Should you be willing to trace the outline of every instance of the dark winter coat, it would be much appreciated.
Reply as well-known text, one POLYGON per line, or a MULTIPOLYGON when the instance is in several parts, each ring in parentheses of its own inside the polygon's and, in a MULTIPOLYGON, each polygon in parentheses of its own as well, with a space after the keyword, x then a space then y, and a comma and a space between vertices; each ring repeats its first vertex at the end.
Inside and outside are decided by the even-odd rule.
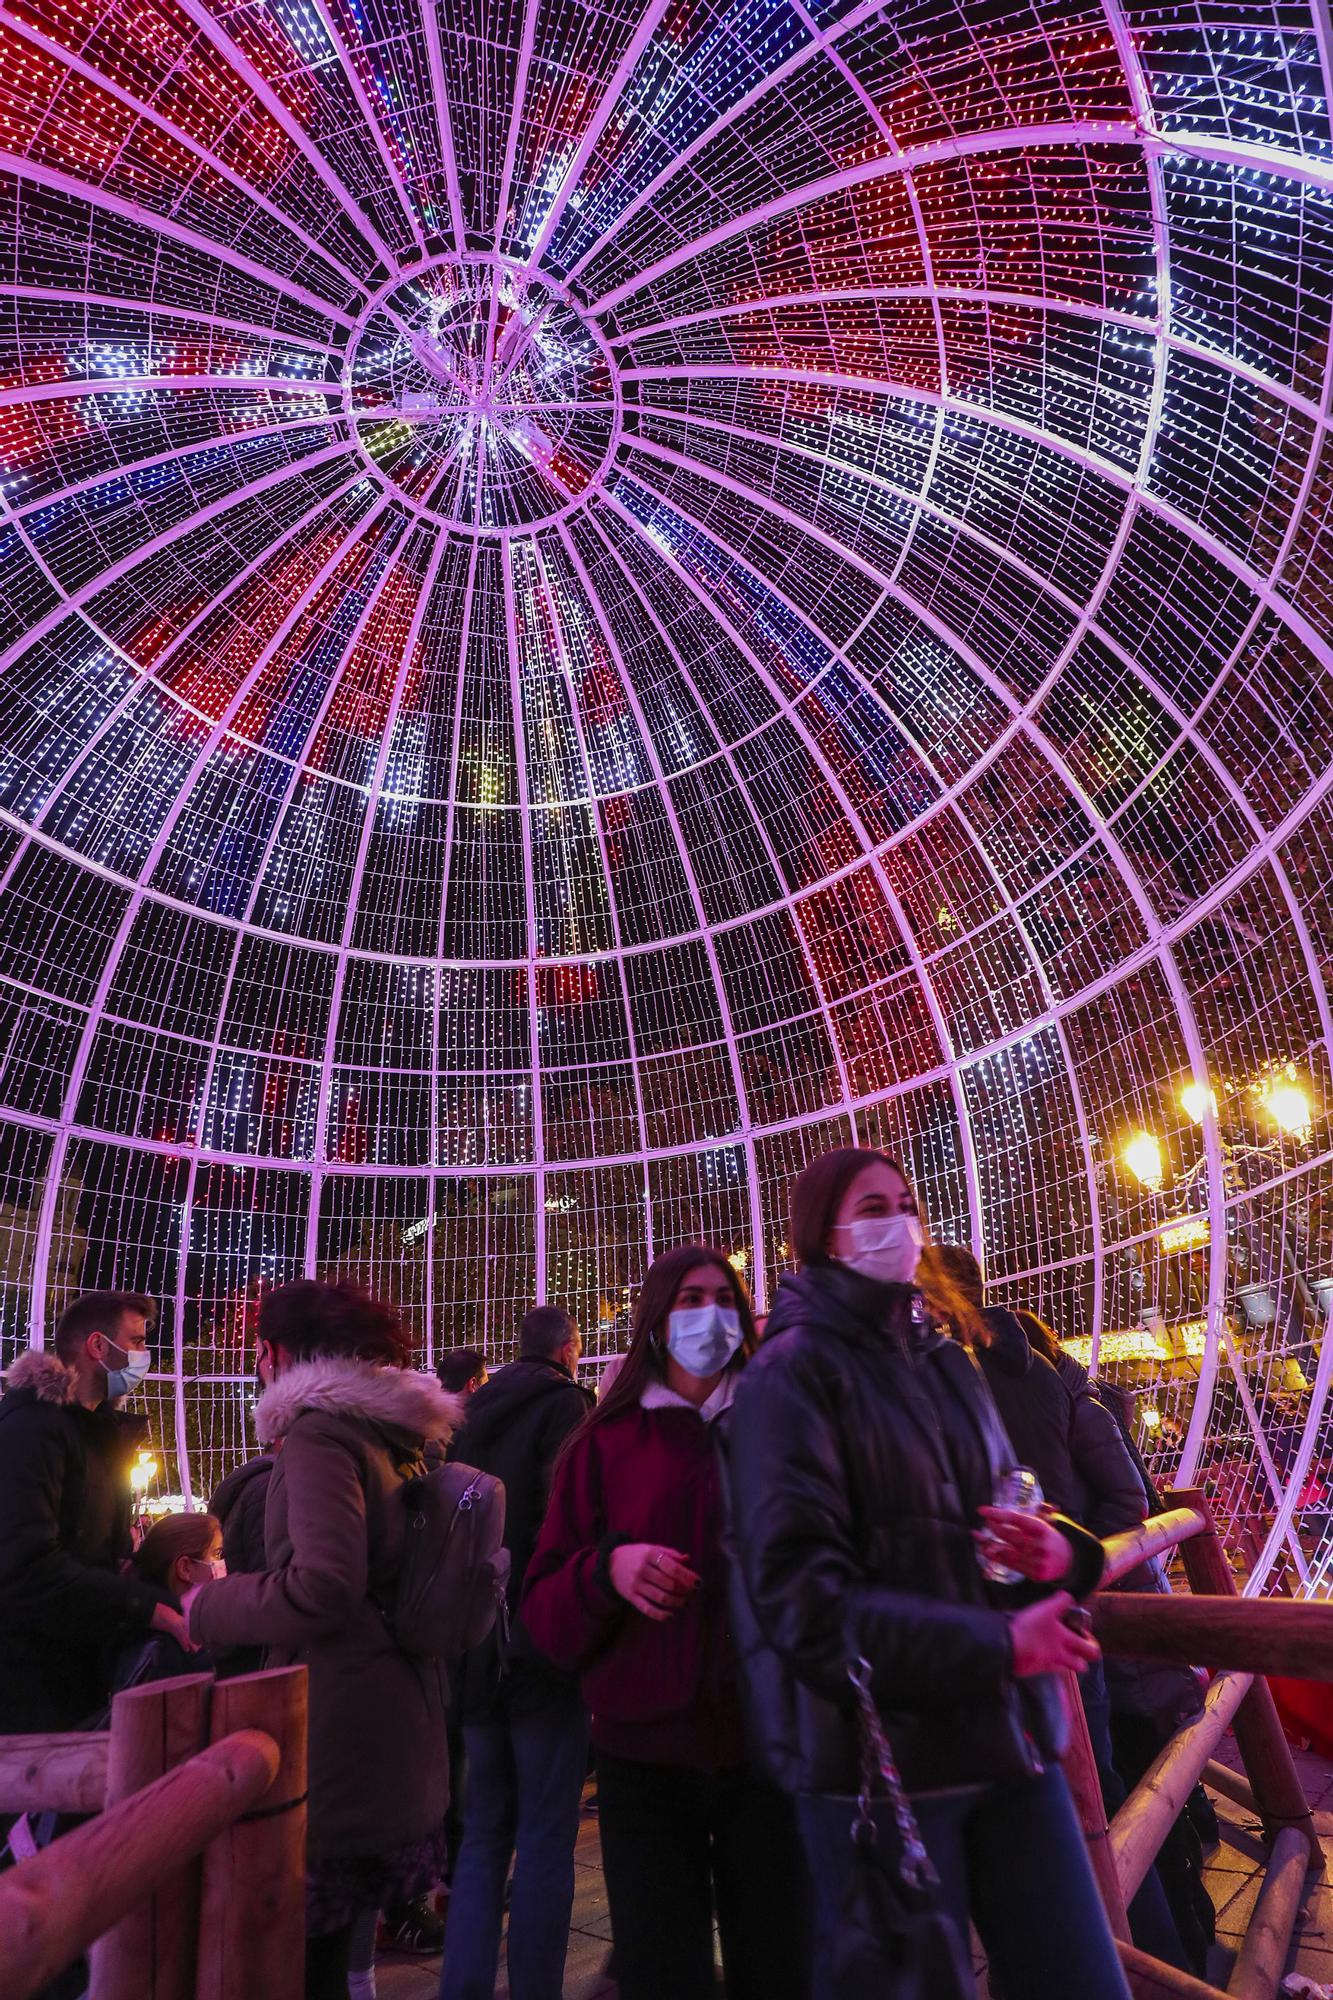
MULTIPOLYGON (((222 1524, 223 1555, 229 1574, 252 1574, 266 1569, 265 1516, 268 1484, 276 1460, 268 1453, 243 1463, 226 1476, 211 1499, 208 1510, 222 1524)), ((231 1677, 262 1669, 264 1649, 260 1646, 242 1646, 218 1651, 215 1662, 220 1677, 231 1677)))
POLYGON ((1053 1366, 1031 1348, 1020 1321, 1006 1309, 990 1308, 982 1313, 991 1343, 977 1349, 977 1357, 1018 1462, 1035 1470, 1046 1500, 1062 1512, 1080 1520, 1080 1486, 1072 1460, 1073 1396, 1053 1366))
POLYGON ((546 1519, 529 1567, 522 1612, 535 1644, 563 1670, 580 1673, 583 1696, 591 1713, 593 1743, 608 1754, 647 1763, 715 1770, 740 1766, 746 1754, 728 1599, 729 1565, 724 1549, 722 1499, 714 1423, 655 1383, 638 1406, 578 1438, 559 1468, 546 1519), (609 1557, 616 1545, 649 1541, 680 1552, 702 1580, 697 1590, 669 1620, 656 1622, 625 1602, 609 1580, 609 1557))
POLYGON ((51 1352, 31 1351, 14 1362, 0 1407, 0 1734, 77 1728, 103 1707, 108 1696, 112 1661, 121 1646, 144 1635, 163 1593, 118 1568, 131 1549, 131 1464, 147 1433, 147 1420, 113 1410, 107 1402, 91 1412, 74 1398, 74 1377, 51 1352))
MULTIPOLYGON (((972 1534, 998 1474, 1014 1459, 980 1369, 967 1349, 932 1332, 909 1288, 876 1284, 839 1265, 783 1276, 763 1343, 741 1380, 727 1433, 733 1529, 741 1579, 734 1606, 756 1756, 767 1774, 786 1789, 844 1793, 856 1787, 855 1732, 848 1709, 848 1662, 863 1656, 872 1667, 873 1687, 909 1788, 929 1789, 1022 1776, 1061 1754, 1065 1735, 1059 1689, 1050 1678, 1014 1680, 1007 1610, 1044 1593, 1032 1585, 997 1591, 983 1579, 972 1534)), ((1095 1586, 1103 1566, 1099 1543, 1068 1521, 1059 1521, 1076 1557, 1066 1587, 1081 1597, 1095 1586)))
POLYGON ((449 1458, 499 1477, 506 1491, 505 1542, 512 1558, 508 1590, 511 1631, 506 1668, 501 1676, 498 1633, 464 1659, 453 1677, 457 1713, 465 1723, 476 1723, 498 1712, 499 1704, 513 1714, 541 1703, 544 1695, 569 1682, 533 1647, 520 1611, 524 1581, 547 1508, 555 1461, 562 1445, 596 1401, 558 1361, 524 1357, 499 1370, 466 1404, 464 1422, 449 1445, 449 1458))
POLYGON ((1086 1369, 1071 1356, 1062 1354, 1056 1369, 1072 1400, 1071 1452, 1078 1489, 1077 1518, 1094 1533, 1103 1538, 1138 1526, 1148 1515, 1148 1492, 1112 1411, 1105 1406, 1086 1369))
MULTIPOLYGON (((1131 1391, 1102 1378, 1094 1386, 1098 1399, 1113 1418, 1128 1452, 1135 1465, 1147 1498, 1149 1516, 1165 1511, 1165 1504, 1134 1435, 1134 1420, 1135 1399, 1131 1391)), ((1066 1355, 1062 1360, 1074 1369, 1080 1366, 1066 1355)))
POLYGON ((222 1554, 230 1574, 253 1573, 266 1568, 264 1524, 268 1482, 276 1461, 271 1454, 263 1454, 236 1467, 223 1480, 212 1497, 207 1510, 221 1523, 223 1542, 222 1554))
POLYGON ((191 1605, 191 1635, 212 1649, 261 1644, 271 1665, 302 1663, 309 1669, 309 1851, 312 1864, 332 1858, 377 1856, 425 1838, 441 1826, 449 1792, 442 1663, 406 1655, 395 1643, 381 1605, 391 1599, 409 1514, 403 1496, 404 1477, 419 1470, 424 1440, 451 1435, 460 1415, 459 1399, 444 1392, 433 1377, 344 1359, 317 1358, 290 1366, 258 1401, 255 1427, 262 1443, 282 1441, 266 1498, 267 1569, 205 1584, 191 1605))
MULTIPOLYGON (((112 1676, 112 1692, 116 1693, 167 1679, 213 1671, 214 1663, 211 1655, 201 1649, 190 1653, 169 1633, 151 1633, 136 1644, 123 1649, 116 1659, 112 1676)), ((109 1713, 102 1726, 109 1726, 109 1713)))

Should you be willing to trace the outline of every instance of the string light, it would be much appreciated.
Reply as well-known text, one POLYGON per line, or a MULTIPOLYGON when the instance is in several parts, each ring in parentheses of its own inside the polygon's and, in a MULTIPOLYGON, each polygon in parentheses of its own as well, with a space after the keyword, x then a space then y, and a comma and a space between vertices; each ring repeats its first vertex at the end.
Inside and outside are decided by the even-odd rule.
MULTIPOLYGON (((399 1303, 423 1343, 458 1325, 502 1351, 532 1297, 567 1298, 594 1338, 619 1328, 650 1251, 707 1235, 770 1295, 791 1179, 815 1150, 854 1138, 905 1159, 938 1232, 970 1237, 1070 1325, 1113 1312, 1100 1356, 1189 1395, 1207 1339, 1202 1290, 1226 1274, 1239 1369, 1307 1312, 1295 1274, 1324 1269, 1317 1173, 1320 886, 1333 864, 1310 787, 1329 760, 1318 649, 1333 633, 1325 390, 1333 203, 1323 52, 1309 23, 1143 17, 1119 45, 1100 14, 841 10, 828 0, 674 0, 666 12, 507 9, 481 31, 390 0, 274 0, 227 15, 53 0, 0 26, 11 253, 0 367, 0 795, 13 836, 3 861, 5 1223, 18 1272, 123 1253, 125 1275, 184 1303, 182 1421, 192 1478, 207 1485, 243 1437, 243 1313, 250 1283, 346 1266, 399 1303)), ((1200 1464, 1230 1421, 1219 1393, 1200 1464)))

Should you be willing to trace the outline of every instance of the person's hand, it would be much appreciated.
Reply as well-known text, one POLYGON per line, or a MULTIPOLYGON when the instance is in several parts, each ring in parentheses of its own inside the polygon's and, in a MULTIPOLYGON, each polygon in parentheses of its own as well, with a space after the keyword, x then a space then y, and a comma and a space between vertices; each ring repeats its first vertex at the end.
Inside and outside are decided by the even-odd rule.
POLYGON ((1070 1544, 1055 1526, 1042 1515, 1014 1509, 984 1506, 978 1510, 985 1527, 975 1532, 975 1539, 991 1560, 1017 1571, 1027 1580, 1043 1583, 1057 1583, 1067 1576, 1074 1563, 1074 1552, 1070 1544))
POLYGON ((611 1553, 609 1567, 612 1584, 618 1593, 637 1610, 659 1622, 666 1621, 679 1610, 701 1581, 681 1553, 651 1542, 618 1545, 611 1553))
POLYGON ((1057 1593, 1013 1615, 1010 1619, 1014 1676, 1020 1679, 1065 1668, 1081 1674, 1101 1656, 1096 1640, 1071 1628, 1062 1621, 1074 1607, 1074 1599, 1067 1593, 1057 1593))
POLYGON ((187 1652, 199 1651, 198 1644, 191 1638, 188 1628, 188 1602, 194 1592, 187 1592, 180 1611, 164 1603, 159 1603, 155 1606, 150 1622, 151 1630, 171 1636, 187 1652))

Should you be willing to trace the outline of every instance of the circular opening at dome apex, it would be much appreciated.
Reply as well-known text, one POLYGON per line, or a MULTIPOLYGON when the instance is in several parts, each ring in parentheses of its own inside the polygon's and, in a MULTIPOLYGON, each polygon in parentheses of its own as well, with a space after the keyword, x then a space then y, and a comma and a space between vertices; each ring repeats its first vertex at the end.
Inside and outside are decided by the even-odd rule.
POLYGON ((367 306, 352 342, 344 374, 344 402, 359 445, 379 475, 419 511, 447 525, 484 535, 529 528, 568 512, 599 482, 619 435, 621 404, 615 368, 605 339, 560 285, 497 254, 445 255, 384 287, 367 306))

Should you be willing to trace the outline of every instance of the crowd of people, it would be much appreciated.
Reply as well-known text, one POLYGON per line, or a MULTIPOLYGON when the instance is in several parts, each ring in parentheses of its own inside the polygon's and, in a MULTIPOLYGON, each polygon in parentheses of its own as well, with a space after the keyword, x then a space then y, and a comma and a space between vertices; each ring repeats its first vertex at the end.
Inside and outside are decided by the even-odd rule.
MULTIPOLYGON (((455 1350, 423 1374, 396 1312, 351 1283, 298 1280, 265 1293, 257 1318, 257 1455, 225 1479, 207 1512, 164 1517, 132 1550, 129 1468, 145 1426, 125 1405, 151 1365, 154 1302, 130 1293, 86 1294, 65 1311, 51 1349, 16 1361, 0 1404, 0 1732, 96 1727, 114 1690, 176 1672, 302 1662, 310 1673, 306 1993, 313 2000, 372 2000, 376 1928, 443 1955, 440 2000, 491 2000, 504 1950, 511 2000, 561 2000, 582 1802, 594 1783, 616 1984, 623 2000, 704 2000, 722 1979, 731 2000, 955 2000, 974 1991, 972 1932, 1008 2000, 1125 2000, 1128 1990, 1060 1764, 1068 1725, 1058 1676, 1076 1672, 1107 1804, 1116 1805, 1202 1691, 1190 1672, 1102 1659, 1080 1607, 1102 1578, 1102 1536, 1138 1522, 1158 1504, 1124 1409, 1070 1360, 1039 1318, 990 1307, 971 1253, 934 1244, 902 1168, 879 1151, 843 1147, 815 1159, 793 1184, 789 1233, 797 1268, 782 1277, 761 1337, 743 1279, 720 1249, 691 1243, 656 1258, 638 1291, 629 1346, 597 1398, 579 1379, 581 1330, 559 1306, 535 1307, 521 1323, 517 1359, 489 1374, 481 1350, 455 1350), (416 1484, 442 1463, 471 1467, 503 1484, 508 1579, 491 1633, 455 1659, 406 1647, 394 1612, 416 1484)), ((1137 1943, 1197 1973, 1211 1933, 1195 1812, 1185 1814, 1129 1912, 1137 1943)), ((1154 1569, 1129 1587, 1166 1588, 1154 1569)))

